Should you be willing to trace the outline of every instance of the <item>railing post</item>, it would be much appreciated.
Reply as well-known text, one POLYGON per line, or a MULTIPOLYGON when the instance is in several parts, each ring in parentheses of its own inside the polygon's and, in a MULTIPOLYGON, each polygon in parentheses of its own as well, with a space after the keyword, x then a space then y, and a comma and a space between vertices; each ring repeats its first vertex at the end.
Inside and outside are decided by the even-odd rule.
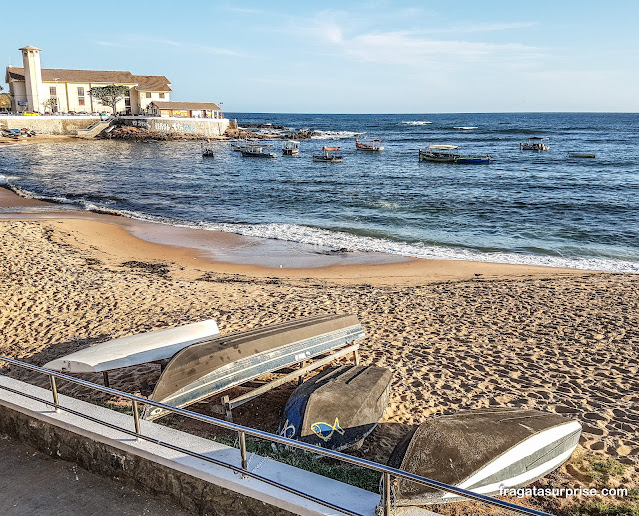
POLYGON ((388 472, 384 472, 383 477, 383 498, 384 516, 390 516, 391 512, 391 496, 390 475, 388 472))
POLYGON ((141 432, 140 431, 140 424, 138 410, 138 404, 136 400, 132 400, 132 407, 136 434, 139 436, 141 432))
POLYGON ((58 395, 55 378, 52 374, 49 375, 51 388, 53 397, 53 401, 56 413, 57 412, 59 412, 59 400, 58 395))
POLYGON ((239 433, 238 431, 239 437, 239 444, 241 456, 241 466, 243 470, 247 470, 247 464, 246 443, 245 432, 241 431, 239 433))

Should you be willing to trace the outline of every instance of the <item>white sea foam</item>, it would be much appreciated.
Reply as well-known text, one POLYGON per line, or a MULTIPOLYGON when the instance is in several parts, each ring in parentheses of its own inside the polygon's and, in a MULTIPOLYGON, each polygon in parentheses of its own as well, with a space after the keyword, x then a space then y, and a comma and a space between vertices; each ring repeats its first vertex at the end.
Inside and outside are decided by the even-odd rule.
POLYGON ((432 124, 432 122, 430 121, 402 121, 401 123, 406 125, 419 126, 423 125, 432 124))
POLYGON ((572 258, 511 253, 481 253, 476 251, 398 242, 290 224, 239 225, 235 224, 214 224, 206 223, 198 226, 205 229, 236 233, 246 236, 283 240, 338 249, 345 248, 350 251, 387 253, 416 258, 431 259, 457 260, 556 267, 615 272, 639 273, 639 263, 626 261, 600 258, 572 258))
POLYGON ((344 139, 353 138, 363 135, 359 132, 345 131, 316 131, 317 135, 311 137, 314 139, 344 139))
POLYGON ((78 209, 78 205, 87 210, 180 227, 228 232, 250 237, 273 239, 337 249, 345 248, 352 252, 378 252, 416 258, 429 259, 455 260, 568 268, 598 271, 639 274, 639 263, 605 258, 575 258, 502 252, 496 253, 482 253, 477 251, 421 244, 413 244, 350 234, 348 233, 292 224, 237 224, 178 221, 130 210, 118 210, 101 207, 86 201, 73 202, 62 198, 42 196, 14 188, 15 192, 24 197, 52 201, 63 204, 69 209, 78 209))
POLYGON ((478 129, 478 127, 476 126, 457 126, 453 128, 457 130, 469 130, 478 129))

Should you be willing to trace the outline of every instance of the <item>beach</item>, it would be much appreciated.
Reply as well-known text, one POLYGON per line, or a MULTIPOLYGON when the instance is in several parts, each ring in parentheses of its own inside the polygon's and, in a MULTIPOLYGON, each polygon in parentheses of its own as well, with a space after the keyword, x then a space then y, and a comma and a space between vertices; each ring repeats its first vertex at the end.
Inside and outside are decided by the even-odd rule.
MULTIPOLYGON (((199 248, 179 247, 137 238, 147 231, 158 241, 175 239, 125 218, 80 212, 56 211, 56 207, 0 190, 3 299, 0 321, 2 329, 1 354, 37 365, 101 341, 211 318, 217 321, 222 333, 240 331, 305 316, 328 313, 356 313, 367 334, 360 347, 361 363, 390 367, 393 372, 390 403, 381 423, 356 454, 384 463, 398 440, 415 425, 434 415, 464 409, 503 406, 531 408, 560 413, 583 423, 582 440, 572 459, 557 472, 542 480, 542 485, 578 487, 594 484, 582 457, 614 458, 627 467, 616 483, 634 487, 637 479, 635 468, 639 454, 638 379, 639 275, 457 261, 393 260, 375 266, 362 257, 361 263, 343 264, 336 255, 332 264, 317 267, 264 267, 258 263, 264 250, 258 248, 250 264, 216 260, 206 249, 222 249, 221 256, 231 260, 235 251, 258 245, 238 235, 207 233, 206 238, 184 230, 183 242, 200 240, 199 248)), ((235 421, 275 432, 285 401, 294 386, 287 385, 235 410, 235 421)), ((159 366, 147 365, 111 373, 111 387, 148 396, 159 375, 159 366)), ((14 369, 9 374, 45 386, 48 380, 14 369)), ((89 397, 80 388, 64 385, 61 392, 89 397)), ((206 402, 192 408, 209 414, 206 402)), ((101 376, 84 378, 101 384, 101 376)))

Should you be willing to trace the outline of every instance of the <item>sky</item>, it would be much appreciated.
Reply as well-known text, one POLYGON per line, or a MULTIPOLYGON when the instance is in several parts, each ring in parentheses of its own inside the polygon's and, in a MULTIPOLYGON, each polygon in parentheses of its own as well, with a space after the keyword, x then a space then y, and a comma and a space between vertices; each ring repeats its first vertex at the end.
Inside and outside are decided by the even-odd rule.
POLYGON ((396 1, 237 2, 225 1, 138 1, 129 3, 75 2, 54 3, 37 0, 29 2, 28 13, 4 22, 0 54, 6 65, 23 66, 19 48, 31 44, 41 49, 41 67, 104 70, 126 70, 139 75, 166 75, 172 83, 172 100, 222 103, 225 112, 327 113, 564 112, 639 112, 639 0, 543 0, 522 2, 514 0, 396 1))

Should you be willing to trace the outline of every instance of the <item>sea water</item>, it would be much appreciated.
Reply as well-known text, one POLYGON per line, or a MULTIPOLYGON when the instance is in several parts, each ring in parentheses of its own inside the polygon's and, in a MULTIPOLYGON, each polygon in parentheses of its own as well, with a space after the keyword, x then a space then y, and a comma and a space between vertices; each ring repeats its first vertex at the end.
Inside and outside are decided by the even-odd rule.
POLYGON ((301 141, 299 156, 281 156, 281 141, 272 141, 277 159, 245 158, 231 149, 228 141, 212 141, 215 158, 202 158, 198 141, 157 142, 81 141, 9 146, 0 149, 0 182, 24 195, 60 203, 72 208, 102 211, 175 225, 203 228, 354 251, 375 251, 414 257, 560 266, 609 271, 639 272, 639 114, 407 114, 372 115, 236 114, 226 114, 240 124, 269 123, 318 132, 317 137, 301 141), (458 144, 463 155, 491 155, 495 160, 486 165, 457 165, 418 161, 418 149, 431 144, 458 144), (344 163, 316 163, 311 157, 325 146, 339 146, 344 163), (549 152, 520 151, 519 143, 531 136, 548 137, 549 152), (355 137, 382 139, 383 153, 368 153, 355 150, 355 137), (567 157, 569 151, 596 153, 595 159, 567 157))

